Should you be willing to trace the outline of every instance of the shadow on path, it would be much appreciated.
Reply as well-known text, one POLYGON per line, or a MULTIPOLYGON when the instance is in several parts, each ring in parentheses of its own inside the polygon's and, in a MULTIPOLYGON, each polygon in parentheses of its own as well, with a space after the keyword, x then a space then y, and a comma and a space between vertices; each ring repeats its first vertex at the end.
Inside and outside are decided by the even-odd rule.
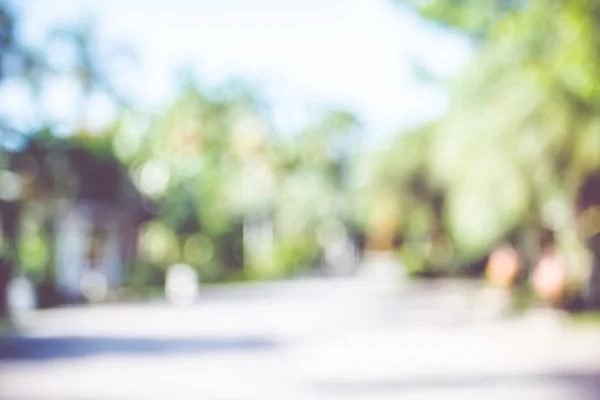
POLYGON ((472 375, 451 377, 441 376, 435 376, 419 378, 378 381, 328 382, 317 384, 318 388, 327 392, 339 394, 353 394, 370 395, 384 393, 406 393, 414 391, 433 390, 451 391, 465 389, 490 389, 539 387, 556 388, 572 393, 573 399, 600 399, 600 371, 591 373, 567 373, 504 375, 472 375))
POLYGON ((173 339, 126 338, 98 337, 68 337, 46 338, 31 338, 24 337, 18 338, 0 339, 0 360, 45 360, 65 358, 73 358, 109 354, 137 355, 176 354, 189 354, 223 352, 237 352, 264 351, 276 348, 278 344, 271 340, 258 337, 223 338, 173 339))

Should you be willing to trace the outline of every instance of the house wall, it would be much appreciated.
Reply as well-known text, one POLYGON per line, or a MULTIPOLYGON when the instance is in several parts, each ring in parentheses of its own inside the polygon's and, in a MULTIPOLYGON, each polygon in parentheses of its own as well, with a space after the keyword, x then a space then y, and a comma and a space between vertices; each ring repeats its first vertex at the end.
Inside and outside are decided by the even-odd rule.
POLYGON ((83 276, 83 271, 84 255, 87 250, 87 242, 89 227, 89 222, 75 210, 69 210, 66 214, 64 218, 59 218, 57 222, 56 249, 56 255, 55 276, 57 289, 63 294, 70 297, 77 297, 81 294, 80 287, 80 283, 83 276))
POLYGON ((57 289, 66 296, 76 298, 82 296, 81 281, 89 273, 94 272, 103 276, 109 288, 115 288, 121 285, 125 276, 125 231, 128 227, 127 219, 117 210, 94 204, 84 203, 66 207, 57 220, 56 253, 56 269, 55 273, 57 289), (89 259, 94 229, 101 228, 106 235, 105 239, 97 250, 100 254, 96 260, 89 259))
POLYGON ((118 287, 123 282, 124 274, 124 267, 122 242, 122 236, 116 223, 113 222, 108 230, 108 237, 106 243, 106 251, 105 256, 99 266, 101 271, 104 271, 107 281, 109 287, 118 287))

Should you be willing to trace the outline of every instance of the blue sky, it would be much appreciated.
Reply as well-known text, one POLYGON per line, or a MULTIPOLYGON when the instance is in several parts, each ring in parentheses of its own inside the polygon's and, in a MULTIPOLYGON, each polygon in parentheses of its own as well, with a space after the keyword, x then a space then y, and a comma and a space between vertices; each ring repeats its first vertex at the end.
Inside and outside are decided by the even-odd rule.
MULTIPOLYGON (((416 82, 409 61, 418 60, 443 77, 453 75, 469 57, 470 49, 466 40, 426 24, 410 13, 384 0, 212 0, 52 0, 22 0, 17 3, 21 19, 21 34, 28 43, 42 45, 47 29, 57 25, 67 25, 89 16, 96 18, 101 38, 108 43, 128 43, 138 52, 139 62, 135 68, 123 69, 118 80, 122 88, 148 107, 164 104, 173 93, 173 74, 179 65, 188 64, 196 70, 202 83, 211 87, 232 76, 242 76, 259 85, 273 106, 276 123, 284 129, 292 129, 305 121, 307 109, 323 104, 348 108, 361 116, 373 137, 385 137, 399 128, 421 122, 444 112, 445 97, 443 88, 416 82)), ((48 89, 46 111, 65 119, 75 100, 75 89, 65 80, 48 89)), ((23 91, 18 85, 7 81, 0 97, 0 108, 12 108, 15 113, 24 108, 23 91)), ((96 110, 111 111, 105 100, 98 98, 96 110)))

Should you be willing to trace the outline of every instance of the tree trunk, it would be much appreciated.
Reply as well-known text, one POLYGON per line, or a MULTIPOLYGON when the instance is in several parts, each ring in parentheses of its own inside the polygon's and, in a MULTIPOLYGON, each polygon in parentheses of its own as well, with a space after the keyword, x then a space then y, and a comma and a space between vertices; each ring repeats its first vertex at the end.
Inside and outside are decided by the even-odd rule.
POLYGON ((593 236, 590 242, 590 249, 593 257, 592 264, 592 270, 584 292, 584 301, 586 308, 590 309, 599 310, 600 308, 600 233, 593 236))
POLYGON ((20 207, 18 203, 8 203, 2 202, 0 205, 0 210, 2 217, 2 233, 6 246, 7 251, 2 259, 0 257, 0 314, 6 313, 7 309, 7 286, 18 266, 18 253, 17 242, 19 234, 19 213, 20 207))

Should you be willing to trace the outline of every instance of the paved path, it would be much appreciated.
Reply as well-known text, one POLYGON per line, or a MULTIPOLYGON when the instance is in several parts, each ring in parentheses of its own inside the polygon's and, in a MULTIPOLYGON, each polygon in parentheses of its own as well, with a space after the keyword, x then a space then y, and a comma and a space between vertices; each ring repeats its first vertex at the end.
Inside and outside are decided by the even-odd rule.
POLYGON ((313 281, 207 289, 191 308, 173 308, 162 302, 49 310, 36 313, 26 335, 5 338, 0 344, 0 400, 26 400, 249 399, 499 399, 600 399, 600 331, 592 328, 567 328, 554 314, 512 318, 497 318, 503 302, 501 294, 463 283, 438 285, 412 285, 397 289, 371 281, 348 279, 335 281, 313 281))

